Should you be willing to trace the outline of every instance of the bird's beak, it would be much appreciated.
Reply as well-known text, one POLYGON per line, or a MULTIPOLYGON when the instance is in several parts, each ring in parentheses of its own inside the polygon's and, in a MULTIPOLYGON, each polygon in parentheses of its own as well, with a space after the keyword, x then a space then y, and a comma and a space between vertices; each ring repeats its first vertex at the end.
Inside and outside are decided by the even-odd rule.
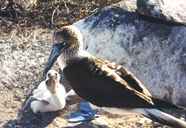
POLYGON ((50 55, 48 59, 48 61, 44 70, 44 75, 43 73, 45 79, 47 73, 51 68, 55 62, 62 52, 65 47, 64 43, 56 43, 58 44, 54 44, 52 47, 52 49, 50 55))

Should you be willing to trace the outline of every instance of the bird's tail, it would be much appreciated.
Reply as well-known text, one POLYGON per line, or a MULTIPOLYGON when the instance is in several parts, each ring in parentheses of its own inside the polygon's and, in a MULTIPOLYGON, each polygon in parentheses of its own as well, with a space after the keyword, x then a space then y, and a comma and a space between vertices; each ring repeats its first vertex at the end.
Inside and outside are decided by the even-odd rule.
POLYGON ((186 122, 173 116, 163 112, 157 109, 153 108, 141 108, 139 109, 135 109, 134 111, 139 113, 143 115, 148 118, 152 119, 152 120, 160 123, 166 125, 176 128, 186 128, 186 122))
POLYGON ((160 99, 154 98, 152 98, 154 105, 155 108, 162 109, 173 109, 184 110, 185 112, 185 108, 171 103, 160 99))

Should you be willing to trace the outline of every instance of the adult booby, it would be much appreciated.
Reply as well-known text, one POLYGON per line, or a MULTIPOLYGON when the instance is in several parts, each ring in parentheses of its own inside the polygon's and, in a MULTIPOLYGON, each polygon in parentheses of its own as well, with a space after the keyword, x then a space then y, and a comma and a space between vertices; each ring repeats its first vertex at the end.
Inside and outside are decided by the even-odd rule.
POLYGON ((151 119, 159 122, 165 124, 175 127, 186 128, 186 122, 174 117, 157 109, 165 108, 170 109, 178 107, 167 102, 154 98, 141 82, 130 72, 125 68, 121 66, 103 59, 98 58, 88 53, 83 50, 83 39, 81 33, 78 29, 73 26, 66 26, 61 29, 55 32, 53 36, 53 46, 48 62, 45 72, 50 69, 56 60, 61 67, 64 73, 65 78, 79 96, 83 98, 100 107, 109 108, 116 108, 120 110, 128 110, 140 113, 145 116, 151 119))
MULTIPOLYGON (((48 112, 60 110, 64 108, 66 104, 66 98, 69 94, 68 92, 67 94, 64 87, 61 83, 60 85, 60 77, 59 73, 54 70, 49 70, 47 74, 47 76, 46 80, 42 81, 38 86, 33 92, 33 96, 31 96, 37 100, 32 101, 30 105, 31 108, 34 113, 43 112, 48 112)), ((71 94, 71 92, 69 93, 71 94)))

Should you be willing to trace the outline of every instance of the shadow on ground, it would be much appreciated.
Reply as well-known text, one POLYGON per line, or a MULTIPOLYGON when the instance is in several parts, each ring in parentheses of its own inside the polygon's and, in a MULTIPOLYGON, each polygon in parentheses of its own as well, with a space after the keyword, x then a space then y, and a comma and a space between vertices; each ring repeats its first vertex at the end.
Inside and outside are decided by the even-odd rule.
POLYGON ((85 122, 87 123, 83 123, 75 126, 63 127, 66 128, 109 128, 107 126, 103 125, 96 125, 92 123, 88 122, 85 122))
POLYGON ((30 103, 28 103, 26 107, 23 105, 24 110, 25 111, 21 110, 17 113, 17 118, 14 120, 10 120, 2 126, 4 127, 2 128, 16 128, 14 127, 19 128, 44 128, 48 126, 59 114, 59 112, 52 112, 44 113, 34 114, 30 108, 30 103))
MULTIPOLYGON (((50 124, 51 124, 56 117, 60 115, 59 114, 58 112, 48 113, 44 113, 35 115, 31 112, 26 112, 28 113, 24 113, 22 117, 20 118, 22 119, 10 120, 5 124, 4 124, 3 128, 45 128, 50 124)), ((108 128, 107 126, 103 125, 94 124, 90 122, 86 122, 84 123, 78 124, 74 126, 70 126, 62 127, 63 128, 108 128)))
MULTIPOLYGON (((14 120, 10 120, 5 123, 2 127, 5 128, 45 128, 52 124, 57 117, 64 119, 66 118, 65 115, 63 115, 66 111, 70 111, 65 109, 61 111, 53 112, 42 113, 34 114, 31 109, 30 106, 31 100, 26 99, 30 102, 26 103, 28 102, 23 103, 21 110, 17 113, 17 118, 14 120)), ((63 121, 59 122, 59 123, 56 127, 54 122, 54 126, 51 128, 59 128, 57 127, 66 128, 109 128, 105 125, 101 125, 92 123, 91 121, 82 123, 80 124, 73 124, 67 123, 67 125, 65 126, 63 121)))

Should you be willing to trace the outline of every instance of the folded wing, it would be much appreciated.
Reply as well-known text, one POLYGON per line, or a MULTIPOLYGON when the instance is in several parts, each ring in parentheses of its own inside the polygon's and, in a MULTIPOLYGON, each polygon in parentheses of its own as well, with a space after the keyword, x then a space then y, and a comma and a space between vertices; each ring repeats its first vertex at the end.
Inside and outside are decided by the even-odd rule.
POLYGON ((70 62, 69 62, 68 66, 64 69, 64 73, 65 77, 69 82, 72 87, 76 92, 79 95, 83 98, 90 101, 94 104, 99 105, 97 106, 118 107, 126 107, 124 108, 131 107, 135 108, 138 107, 153 107, 153 102, 151 98, 151 96, 147 89, 131 74, 125 69, 122 66, 111 63, 110 62, 99 59, 92 57, 90 58, 86 57, 88 58, 83 58, 74 60, 70 62))

